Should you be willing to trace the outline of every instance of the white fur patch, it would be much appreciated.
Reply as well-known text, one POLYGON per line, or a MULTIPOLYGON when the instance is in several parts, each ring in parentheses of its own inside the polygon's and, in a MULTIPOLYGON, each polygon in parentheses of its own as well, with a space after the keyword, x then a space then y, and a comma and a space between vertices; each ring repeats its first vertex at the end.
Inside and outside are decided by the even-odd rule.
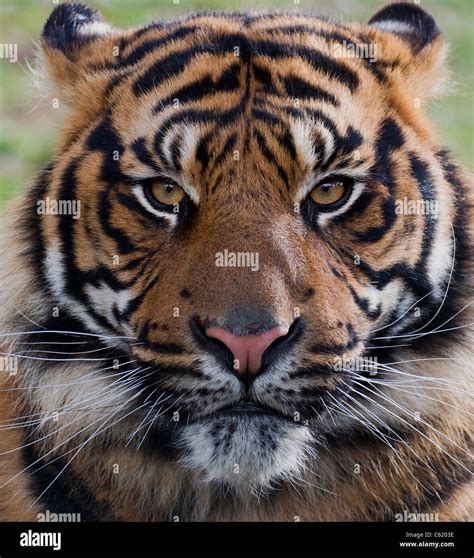
POLYGON ((312 452, 311 448, 313 439, 309 429, 286 420, 267 416, 227 416, 223 418, 210 419, 184 427, 181 436, 180 446, 184 449, 184 455, 181 459, 181 464, 190 469, 202 471, 204 481, 221 483, 231 487, 240 492, 267 490, 275 483, 282 480, 290 480, 298 476, 304 468, 306 461, 312 452))
POLYGON ((386 32, 399 33, 413 33, 414 31, 412 26, 404 22, 392 20, 385 20, 387 21, 375 22, 373 25, 386 32))

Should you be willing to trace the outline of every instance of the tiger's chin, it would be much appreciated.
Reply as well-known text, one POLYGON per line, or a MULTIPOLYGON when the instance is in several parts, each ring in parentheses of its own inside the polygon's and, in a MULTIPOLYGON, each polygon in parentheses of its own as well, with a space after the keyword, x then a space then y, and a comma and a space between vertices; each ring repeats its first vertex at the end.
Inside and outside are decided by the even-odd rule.
POLYGON ((285 418, 266 415, 219 415, 206 418, 182 428, 177 443, 181 451, 180 464, 188 469, 201 473, 203 482, 220 484, 239 493, 267 493, 283 482, 298 478, 305 467, 305 464, 314 452, 314 438, 309 428, 285 418))

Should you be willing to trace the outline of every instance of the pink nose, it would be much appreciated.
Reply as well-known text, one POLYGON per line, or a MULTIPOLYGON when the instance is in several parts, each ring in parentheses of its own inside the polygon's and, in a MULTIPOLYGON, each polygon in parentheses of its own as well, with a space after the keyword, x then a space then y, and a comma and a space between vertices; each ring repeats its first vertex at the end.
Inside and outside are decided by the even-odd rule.
POLYGON ((276 326, 258 335, 253 335, 237 336, 220 327, 209 327, 206 331, 207 336, 218 340, 224 344, 232 352, 234 359, 234 368, 235 372, 242 376, 249 375, 257 375, 261 367, 263 354, 272 343, 279 338, 288 334, 289 328, 286 326, 276 326))

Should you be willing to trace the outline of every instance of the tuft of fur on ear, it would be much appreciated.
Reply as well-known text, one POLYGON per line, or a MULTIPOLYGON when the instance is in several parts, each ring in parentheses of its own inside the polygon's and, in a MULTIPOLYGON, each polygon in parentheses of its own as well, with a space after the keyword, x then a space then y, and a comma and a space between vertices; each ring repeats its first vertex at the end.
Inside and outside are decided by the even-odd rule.
POLYGON ((445 91, 447 46, 444 37, 432 16, 414 3, 404 2, 397 2, 388 5, 376 13, 369 21, 369 34, 373 42, 377 45, 378 59, 392 76, 406 92, 422 100, 440 95, 445 91))

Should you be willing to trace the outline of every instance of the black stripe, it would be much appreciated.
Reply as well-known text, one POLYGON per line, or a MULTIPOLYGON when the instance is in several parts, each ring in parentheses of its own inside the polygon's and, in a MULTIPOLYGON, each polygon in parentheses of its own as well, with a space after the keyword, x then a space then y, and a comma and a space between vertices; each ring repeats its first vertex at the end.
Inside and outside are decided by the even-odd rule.
POLYGON ((355 347, 360 341, 359 337, 354 330, 352 324, 348 323, 346 326, 347 332, 349 337, 349 341, 345 344, 313 344, 309 351, 320 354, 341 355, 345 353, 355 347))
MULTIPOLYGON (((295 24, 291 25, 286 25, 275 27, 264 28, 260 30, 272 34, 294 35, 297 34, 308 34, 314 36, 323 38, 327 41, 335 42, 345 44, 353 44, 353 39, 348 35, 344 35, 338 32, 332 31, 327 31, 303 24, 295 24)), ((321 22, 317 21, 315 22, 318 24, 321 22)))
MULTIPOLYGON (((428 170, 428 165, 424 162, 413 152, 409 152, 410 169, 413 176, 417 181, 423 200, 430 204, 436 202, 433 186, 433 180, 428 170)), ((427 272, 425 268, 426 262, 431 252, 433 239, 435 231, 435 216, 429 212, 424 215, 425 221, 425 225, 423 235, 423 241, 420 259, 417 265, 420 273, 427 272)))
POLYGON ((149 291, 155 286, 159 279, 159 278, 156 274, 146 286, 141 293, 131 300, 129 302, 127 306, 121 315, 123 319, 128 320, 131 315, 139 309, 149 291))
MULTIPOLYGON (((166 160, 162 148, 162 143, 170 129, 177 123, 184 122, 191 124, 206 123, 210 123, 215 124, 217 120, 220 127, 224 127, 233 123, 242 113, 245 106, 243 100, 239 104, 227 110, 223 111, 205 109, 201 110, 190 108, 176 111, 166 119, 161 125, 160 130, 155 134, 154 143, 154 148, 155 152, 165 166, 166 160)), ((204 152, 202 152, 203 161, 205 161, 204 152)))
POLYGON ((99 151, 103 153, 103 158, 101 170, 100 179, 112 183, 118 182, 124 179, 124 177, 120 170, 119 161, 124 151, 124 147, 120 138, 113 125, 110 114, 107 114, 88 136, 86 144, 87 148, 93 151, 99 151))
POLYGON ((353 92, 358 88, 359 82, 358 75, 341 62, 339 62, 316 50, 297 45, 283 44, 264 40, 255 42, 254 46, 255 54, 262 56, 267 56, 274 59, 299 57, 306 62, 317 72, 321 72, 325 74, 330 78, 349 88, 353 92))
MULTIPOLYGON (((29 482, 36 499, 46 490, 40 499, 41 507, 53 513, 63 513, 80 514, 81 521, 98 521, 108 519, 113 519, 113 514, 110 508, 103 500, 99 501, 95 497, 71 470, 67 465, 67 459, 60 457, 52 463, 45 461, 36 451, 33 444, 24 444, 22 451, 22 456, 26 467, 31 464, 29 482), (64 474, 60 474, 63 468, 67 469, 64 474), (38 460, 40 461, 33 465, 38 460)), ((25 438, 25 442, 30 441, 25 438)))
POLYGON ((125 255, 137 251, 137 248, 128 236, 127 237, 126 231, 112 224, 113 218, 112 206, 110 198, 111 190, 107 189, 99 191, 98 195, 99 201, 98 215, 100 224, 103 232, 107 235, 115 242, 120 253, 125 255))
MULTIPOLYGON (((86 307, 89 314, 100 326, 113 331, 114 327, 106 318, 97 313, 88 301, 84 291, 83 274, 76 264, 75 236, 75 227, 80 225, 68 215, 61 215, 59 228, 62 245, 62 253, 64 260, 64 270, 66 292, 71 296, 79 301, 86 307)), ((69 163, 63 173, 61 180, 60 199, 65 200, 75 200, 77 181, 76 174, 81 162, 81 158, 76 158, 69 163)))
POLYGON ((382 217, 383 225, 375 227, 372 227, 363 232, 359 232, 355 235, 359 241, 374 243, 380 240, 393 226, 397 219, 395 201, 391 196, 382 202, 382 217))
POLYGON ((131 148, 139 161, 148 166, 154 170, 158 173, 161 173, 163 169, 157 164, 153 158, 151 153, 146 146, 145 142, 146 142, 145 138, 141 137, 135 140, 131 145, 131 148))
POLYGON ((134 279, 130 282, 123 282, 114 275, 112 273, 108 268, 102 265, 98 265, 93 269, 82 273, 82 280, 97 288, 104 284, 105 284, 115 292, 118 292, 130 286, 134 283, 134 279))
POLYGON ((335 136, 335 146, 333 151, 324 164, 320 166, 320 170, 327 170, 336 158, 341 158, 345 156, 349 156, 363 144, 363 138, 361 134, 351 126, 349 126, 345 135, 341 137, 340 133, 335 136))
POLYGON ((280 142, 282 145, 287 151, 292 159, 292 160, 296 160, 297 156, 296 148, 291 134, 287 128, 280 138, 280 142))
POLYGON ((331 220, 332 224, 340 224, 346 222, 354 216, 359 223, 361 221, 360 216, 363 211, 368 211, 370 214, 373 210, 370 206, 377 196, 374 191, 366 190, 368 191, 363 191, 357 199, 343 214, 334 216, 331 220))
POLYGON ((215 82, 210 74, 209 74, 182 87, 163 99, 154 106, 153 110, 156 114, 161 111, 176 100, 181 104, 197 101, 207 96, 211 96, 218 93, 228 92, 237 90, 240 85, 240 64, 237 63, 225 69, 221 76, 215 82))
MULTIPOLYGON (((150 211, 146 210, 133 194, 126 194, 122 192, 117 192, 116 196, 119 203, 134 213, 133 218, 140 223, 143 227, 151 232, 157 225, 164 226, 168 226, 168 221, 164 218, 157 215, 150 215, 150 211), (153 224, 150 226, 150 217, 153 224)), ((146 250, 140 250, 137 246, 136 251, 145 254, 146 250)))
MULTIPOLYGON (((286 106, 278 107, 291 116, 295 118, 305 118, 307 115, 313 118, 317 121, 321 123, 330 131, 333 136, 336 143, 341 141, 341 137, 338 131, 335 123, 326 115, 321 111, 316 109, 304 108, 297 108, 290 105, 286 106)), ((268 105, 268 101, 265 103, 268 105)))
POLYGON ((392 118, 388 118, 381 123, 375 148, 376 156, 376 161, 370 173, 380 178, 389 191, 389 195, 382 203, 382 216, 383 224, 377 227, 373 227, 363 232, 357 233, 356 237, 359 241, 372 243, 380 240, 393 225, 397 218, 395 207, 395 192, 396 188, 395 179, 391 169, 392 165, 391 156, 393 152, 401 148, 404 144, 404 137, 402 131, 396 122, 392 118))
POLYGON ((172 53, 156 61, 147 69, 145 73, 135 80, 132 87, 133 93, 138 97, 146 94, 155 89, 162 83, 182 73, 186 70, 186 65, 200 54, 223 54, 219 50, 217 46, 197 45, 196 46, 172 53))
POLYGON ((388 118, 382 122, 379 130, 375 150, 376 148, 376 158, 379 163, 382 164, 390 162, 390 156, 393 151, 401 148, 404 144, 404 137, 402 131, 396 122, 392 118, 388 118))
POLYGON ((149 24, 138 30, 134 34, 129 40, 130 46, 144 35, 153 31, 160 31, 169 27, 174 22, 161 21, 157 21, 149 24))
POLYGON ((278 174, 288 189, 290 188, 288 176, 286 172, 283 168, 277 161, 275 156, 271 149, 269 148, 263 135, 257 130, 255 130, 254 135, 257 141, 259 147, 262 153, 271 165, 275 166, 277 170, 278 174))
MULTIPOLYGON (((144 42, 131 52, 121 61, 121 67, 132 65, 134 65, 149 53, 167 46, 180 39, 186 38, 190 35, 195 34, 199 28, 196 26, 190 26, 188 27, 181 27, 167 34, 163 37, 149 40, 144 42)), ((135 39, 139 38, 142 34, 156 28, 157 26, 153 25, 139 31, 135 35, 135 39)))
POLYGON ((47 193, 50 182, 50 176, 51 172, 54 167, 54 163, 50 163, 39 175, 32 188, 28 196, 29 203, 26 207, 26 214, 22 214, 17 222, 18 229, 23 232, 24 237, 29 239, 29 244, 28 249, 25 255, 32 266, 38 272, 34 275, 40 280, 41 286, 47 284, 44 265, 46 255, 41 221, 42 217, 38 212, 37 207, 37 201, 44 199, 47 193))
POLYGON ((325 102, 337 107, 339 103, 335 96, 327 92, 321 88, 310 83, 294 75, 290 75, 282 79, 283 84, 288 95, 295 98, 303 100, 306 99, 316 100, 325 102))
POLYGON ((150 350, 155 353, 164 354, 182 354, 186 351, 181 346, 174 343, 162 343, 149 340, 150 326, 150 322, 146 322, 141 328, 139 332, 137 337, 143 348, 150 350))
POLYGON ((253 115, 256 119, 261 121, 271 126, 279 126, 284 127, 285 125, 282 119, 266 110, 264 108, 254 107, 253 110, 253 115))
POLYGON ((225 160, 235 147, 237 140, 237 134, 233 132, 228 138, 222 150, 216 158, 213 164, 214 167, 218 166, 225 160))
POLYGON ((183 145, 183 138, 181 133, 178 133, 173 139, 170 145, 170 149, 172 161, 176 171, 179 172, 182 170, 181 159, 181 149, 183 145))
POLYGON ((275 88, 273 81, 272 73, 267 69, 257 64, 253 63, 252 68, 254 79, 264 86, 262 89, 266 95, 275 95, 278 93, 275 88))
POLYGON ((355 290, 352 286, 348 284, 348 287, 354 300, 357 305, 366 315, 370 320, 375 320, 379 318, 382 312, 382 307, 379 303, 373 311, 370 307, 368 299, 359 296, 355 290))
POLYGON ((198 144, 196 148, 195 155, 196 159, 201 165, 202 169, 206 169, 209 163, 210 158, 209 145, 211 141, 215 135, 215 131, 210 131, 200 139, 198 144))

